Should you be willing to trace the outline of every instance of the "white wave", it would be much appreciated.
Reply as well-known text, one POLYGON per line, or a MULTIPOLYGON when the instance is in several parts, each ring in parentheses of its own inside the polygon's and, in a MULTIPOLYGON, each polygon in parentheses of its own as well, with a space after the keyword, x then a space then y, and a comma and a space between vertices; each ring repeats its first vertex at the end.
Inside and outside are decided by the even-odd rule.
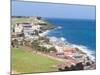
POLYGON ((58 43, 56 44, 58 44, 60 40, 60 44, 62 42, 63 43, 67 43, 67 45, 71 46, 69 47, 77 48, 81 50, 86 53, 89 58, 93 61, 95 61, 96 57, 95 59, 95 52, 94 51, 89 49, 88 47, 81 45, 72 44, 67 41, 65 41, 67 40, 63 37, 58 38, 53 36, 54 37, 49 37, 51 41, 55 42, 54 41, 58 43))
POLYGON ((58 29, 62 29, 62 26, 57 26, 54 30, 58 29))
POLYGON ((45 36, 51 31, 49 30, 48 30, 44 32, 39 34, 41 37, 45 36))
POLYGON ((53 36, 49 37, 48 38, 52 41, 58 41, 59 43, 59 41, 64 43, 65 41, 66 43, 66 39, 63 37, 58 37, 60 38, 53 36))
POLYGON ((47 37, 49 38, 51 42, 56 42, 56 44, 61 43, 67 43, 67 45, 71 46, 71 47, 80 49, 81 50, 86 53, 89 58, 93 61, 95 61, 96 57, 95 59, 95 52, 94 51, 89 49, 88 47, 81 45, 73 44, 69 42, 63 37, 58 38, 58 37, 53 36, 51 37, 47 37))
POLYGON ((49 37, 50 41, 57 41, 59 39, 57 37, 51 36, 53 37, 49 37))
POLYGON ((63 37, 59 38, 63 41, 65 41, 67 40, 63 37))
POLYGON ((61 29, 62 27, 63 26, 58 26, 58 29, 61 29))
POLYGON ((81 45, 72 44, 72 47, 77 48, 81 50, 86 53, 89 58, 93 61, 95 61, 95 56, 92 55, 95 53, 94 51, 89 49, 88 47, 81 45))

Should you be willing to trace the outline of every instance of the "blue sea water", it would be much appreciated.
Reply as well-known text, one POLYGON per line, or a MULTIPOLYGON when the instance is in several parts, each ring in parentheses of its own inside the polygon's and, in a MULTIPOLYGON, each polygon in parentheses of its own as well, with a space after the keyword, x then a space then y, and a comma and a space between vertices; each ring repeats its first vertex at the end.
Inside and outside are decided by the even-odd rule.
POLYGON ((55 26, 56 26, 56 28, 51 30, 48 35, 49 36, 51 36, 60 37, 58 38, 62 37, 66 39, 66 41, 73 44, 82 45, 95 52, 96 50, 96 21, 94 20, 89 20, 75 19, 62 19, 50 18, 46 18, 47 21, 55 26))

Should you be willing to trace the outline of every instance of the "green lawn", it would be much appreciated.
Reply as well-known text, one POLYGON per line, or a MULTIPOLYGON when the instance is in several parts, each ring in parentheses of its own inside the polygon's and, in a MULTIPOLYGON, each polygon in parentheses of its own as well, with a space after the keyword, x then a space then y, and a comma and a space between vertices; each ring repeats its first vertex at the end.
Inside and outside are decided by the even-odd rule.
POLYGON ((34 20, 30 18, 13 18, 11 19, 12 21, 12 25, 15 25, 17 23, 30 23, 34 20))
POLYGON ((25 50, 19 49, 17 49, 13 48, 12 51, 12 70, 17 71, 15 72, 26 73, 43 72, 46 72, 57 71, 57 70, 56 66, 55 68, 51 66, 56 65, 62 63, 62 62, 57 61, 44 56, 36 54, 33 55, 32 53, 25 50))
MULTIPOLYGON (((36 23, 37 23, 39 22, 34 19, 30 18, 13 18, 12 17, 11 22, 12 20, 11 25, 15 26, 17 23, 33 23, 31 22, 36 23)), ((46 24, 41 26, 44 26, 44 29, 50 29, 54 28, 54 26, 46 21, 45 20, 46 24)))

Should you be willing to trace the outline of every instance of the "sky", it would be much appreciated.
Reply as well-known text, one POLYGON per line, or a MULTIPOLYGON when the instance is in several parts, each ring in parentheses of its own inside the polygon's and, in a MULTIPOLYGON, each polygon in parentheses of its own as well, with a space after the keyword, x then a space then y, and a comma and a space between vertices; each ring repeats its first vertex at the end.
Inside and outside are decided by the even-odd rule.
POLYGON ((47 3, 35 2, 31 2, 17 1, 12 1, 12 9, 11 13, 12 11, 12 16, 38 16, 52 18, 61 18, 76 19, 95 19, 95 12, 96 14, 95 10, 95 6, 89 5, 90 6, 86 5, 77 5, 73 4, 75 5, 67 4, 61 4, 47 3))

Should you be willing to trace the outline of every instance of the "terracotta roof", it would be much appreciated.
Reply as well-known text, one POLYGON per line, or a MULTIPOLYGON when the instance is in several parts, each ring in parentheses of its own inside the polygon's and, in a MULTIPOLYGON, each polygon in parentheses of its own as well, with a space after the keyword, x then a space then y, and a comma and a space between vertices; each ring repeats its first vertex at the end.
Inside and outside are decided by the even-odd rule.
POLYGON ((64 52, 75 51, 77 49, 73 48, 68 47, 64 48, 64 52))

